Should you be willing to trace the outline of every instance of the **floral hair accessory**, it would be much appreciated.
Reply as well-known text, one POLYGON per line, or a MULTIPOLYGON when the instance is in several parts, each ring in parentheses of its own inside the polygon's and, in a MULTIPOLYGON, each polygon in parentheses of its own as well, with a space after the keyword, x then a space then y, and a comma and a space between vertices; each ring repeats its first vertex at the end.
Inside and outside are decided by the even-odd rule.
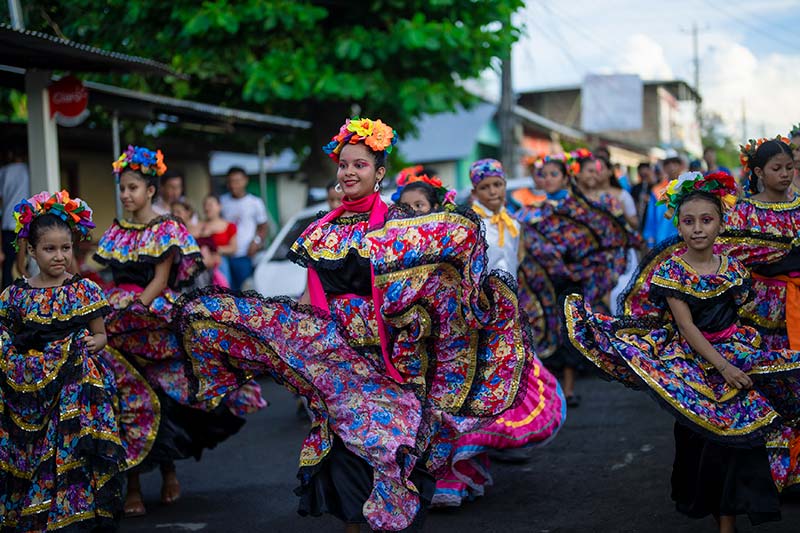
POLYGON ((790 131, 788 136, 790 139, 796 137, 800 136, 800 124, 797 124, 792 127, 790 131))
POLYGON ((586 148, 580 148, 571 152, 570 152, 565 161, 569 174, 573 176, 577 175, 581 169, 580 161, 593 158, 593 154, 586 148))
POLYGON ((699 191, 719 197, 724 213, 733 208, 737 200, 737 189, 735 179, 730 174, 723 172, 717 172, 704 176, 699 172, 688 172, 680 175, 677 179, 670 181, 658 203, 668 207, 664 217, 672 220, 677 227, 678 222, 677 211, 678 207, 688 194, 699 191))
POLYGON ((164 164, 162 150, 153 151, 146 148, 129 145, 126 151, 120 155, 118 159, 112 163, 113 173, 119 177, 125 169, 129 169, 138 171, 145 175, 160 177, 166 172, 167 166, 164 164))
POLYGON ((546 163, 557 162, 563 163, 566 167, 567 161, 567 157, 564 153, 552 154, 548 154, 542 153, 537 156, 528 156, 523 159, 523 165, 529 168, 533 168, 538 171, 542 169, 546 163))
POLYGON ((425 173, 423 165, 417 165, 412 167, 408 167, 400 171, 396 180, 397 188, 396 192, 392 195, 391 200, 396 203, 399 201, 406 186, 412 183, 419 182, 426 183, 434 189, 438 203, 443 206, 455 206, 456 190, 450 190, 444 186, 441 180, 438 176, 429 176, 425 173))
POLYGON ((505 174, 502 165, 498 160, 492 159, 482 159, 473 163, 470 168, 470 179, 473 185, 476 185, 486 178, 495 176, 502 178, 505 182, 505 174))
POLYGON ((397 142, 397 134, 391 127, 380 120, 354 118, 347 119, 338 132, 327 145, 323 147, 323 151, 336 162, 338 163, 341 150, 347 144, 356 144, 363 141, 367 147, 376 152, 384 151, 388 154, 392 152, 393 147, 397 142))
POLYGON ((753 171, 752 162, 755 158, 756 153, 759 147, 766 142, 772 140, 782 142, 788 146, 792 147, 792 144, 789 138, 779 135, 772 139, 764 138, 756 139, 749 139, 747 145, 740 145, 740 154, 739 159, 745 173, 753 171))
POLYGON ((60 218, 82 239, 88 239, 90 230, 96 227, 92 220, 92 211, 84 201, 78 198, 71 198, 66 190, 51 194, 45 190, 30 198, 21 201, 14 208, 14 215, 16 226, 17 239, 14 243, 15 248, 18 248, 18 239, 29 239, 31 222, 37 217, 46 214, 53 214, 60 218))

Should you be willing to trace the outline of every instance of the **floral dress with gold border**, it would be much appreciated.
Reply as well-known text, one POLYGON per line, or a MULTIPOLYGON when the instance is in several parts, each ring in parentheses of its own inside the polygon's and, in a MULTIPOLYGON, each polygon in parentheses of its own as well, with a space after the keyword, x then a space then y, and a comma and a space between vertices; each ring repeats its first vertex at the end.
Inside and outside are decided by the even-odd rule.
POLYGON ((800 351, 763 349, 756 329, 738 323, 737 309, 749 299, 750 277, 746 267, 734 257, 719 254, 720 266, 715 274, 701 276, 685 261, 679 251, 639 275, 647 278, 647 288, 643 289, 642 278, 636 278, 634 285, 639 288, 637 307, 648 312, 617 317, 592 314, 579 295, 570 295, 564 302, 565 320, 571 347, 597 366, 608 377, 635 389, 645 390, 676 417, 676 457, 673 475, 673 498, 682 512, 697 517, 713 514, 748 514, 754 524, 780 517, 776 491, 771 478, 765 443, 772 430, 784 422, 797 424, 800 414, 800 351), (753 390, 732 389, 712 366, 696 354, 674 325, 665 302, 668 296, 688 302, 695 324, 723 357, 753 378, 753 390))
MULTIPOLYGON (((626 248, 639 246, 642 240, 632 231, 623 218, 612 213, 606 205, 593 203, 573 187, 561 195, 553 196, 522 208, 515 215, 524 228, 521 243, 524 254, 518 273, 520 304, 532 327, 537 353, 546 363, 577 365, 582 362, 563 348, 561 313, 558 304, 559 297, 571 292, 581 292, 593 306, 604 306, 604 299, 614 287, 618 278, 627 268, 626 248), (557 356, 552 362, 547 359, 556 352, 557 356)), ((604 194, 603 201, 616 206, 616 198, 604 194)))
POLYGON ((91 320, 111 311, 101 289, 94 282, 75 276, 56 287, 34 288, 21 278, 0 294, 0 339, 2 343, 0 393, 0 531, 40 531, 115 530, 122 503, 120 472, 140 463, 152 444, 158 422, 158 401, 152 390, 135 370, 106 350, 90 355, 83 340, 91 320))
POLYGON ((117 219, 100 239, 94 259, 111 270, 115 285, 105 292, 113 311, 105 318, 109 346, 143 374, 157 393, 161 403, 160 423, 156 441, 140 468, 147 469, 155 467, 170 468, 172 460, 193 457, 199 459, 204 449, 210 448, 237 432, 245 422, 241 415, 265 406, 257 385, 247 384, 243 389, 213 402, 195 403, 189 388, 190 380, 186 370, 186 358, 173 323, 174 306, 183 289, 190 287, 203 266, 199 247, 180 220, 168 215, 159 217, 144 225, 117 219), (171 255, 173 261, 166 289, 147 307, 137 298, 154 277, 156 265, 171 255))
POLYGON ((431 475, 445 467, 457 435, 489 423, 525 397, 525 386, 540 392, 546 415, 561 404, 542 378, 523 379, 534 357, 521 329, 513 281, 485 273, 486 255, 480 220, 471 214, 437 213, 418 217, 393 206, 382 224, 371 228, 369 213, 314 222, 292 246, 291 258, 317 274, 327 297, 328 309, 300 305, 285 298, 264 298, 252 293, 238 294, 215 288, 186 296, 179 305, 185 346, 191 347, 199 399, 213 398, 256 374, 269 373, 308 399, 313 422, 300 454, 300 514, 330 513, 348 523, 366 522, 375 530, 402 530, 419 521, 421 502, 429 501, 433 488, 431 475), (383 353, 378 312, 385 327, 387 352, 383 353))
MULTIPOLYGON (((752 326, 758 330, 767 348, 777 349, 784 348, 800 349, 800 245, 800 195, 790 201, 777 203, 764 202, 748 198, 740 200, 726 218, 726 227, 730 235, 729 240, 737 249, 734 253, 751 269, 754 298, 739 310, 743 322, 752 326)), ((800 491, 800 430, 789 427, 783 427, 774 432, 768 442, 773 475, 779 490, 800 491)))

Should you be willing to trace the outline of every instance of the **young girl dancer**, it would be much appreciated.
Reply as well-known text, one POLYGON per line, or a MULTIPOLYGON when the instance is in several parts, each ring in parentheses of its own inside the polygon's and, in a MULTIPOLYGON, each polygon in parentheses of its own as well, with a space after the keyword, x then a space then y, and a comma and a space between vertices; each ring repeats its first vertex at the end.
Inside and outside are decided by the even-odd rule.
POLYGON ((421 165, 407 168, 399 173, 396 183, 398 188, 391 198, 394 202, 407 206, 418 215, 425 215, 441 209, 451 210, 455 208, 454 202, 456 191, 447 189, 431 169, 424 169, 421 165))
MULTIPOLYGON (((790 348, 796 350, 800 349, 800 250, 797 237, 800 232, 800 199, 793 191, 794 166, 792 149, 787 138, 752 140, 741 148, 740 160, 749 179, 752 196, 740 200, 726 219, 725 243, 728 253, 734 255, 751 269, 753 293, 754 298, 738 310, 742 321, 758 330, 767 349, 790 348)), ((800 469, 797 458, 800 453, 800 431, 787 427, 774 433, 768 444, 773 475, 779 489, 800 490, 800 469)))
POLYGON ((18 204, 14 209, 18 238, 26 239, 28 254, 36 260, 40 270, 35 277, 18 279, 0 295, 0 338, 2 342, 0 392, 0 520, 3 531, 115 531, 122 502, 120 471, 137 464, 146 452, 148 439, 154 435, 154 419, 135 411, 154 399, 142 380, 105 351, 106 337, 102 316, 111 311, 98 285, 70 273, 74 267, 73 243, 86 238, 93 227, 90 208, 81 199, 71 199, 66 191, 51 195, 46 191, 18 204), (122 420, 134 423, 133 431, 127 432, 122 420), (117 370, 131 378, 115 380, 117 370))
POLYGON ((617 279, 626 269, 625 249, 639 243, 624 221, 598 205, 589 201, 575 188, 570 187, 568 171, 586 186, 592 183, 596 174, 596 165, 590 153, 583 148, 567 157, 563 155, 547 156, 541 164, 547 198, 524 207, 515 215, 522 222, 524 255, 520 268, 519 298, 521 306, 531 323, 538 353, 547 358, 548 365, 563 369, 563 385, 568 407, 580 406, 580 396, 575 393, 576 368, 581 366, 582 360, 563 348, 560 312, 557 303, 558 297, 571 292, 581 292, 593 306, 601 305, 617 279))
MULTIPOLYGON (((145 513, 139 479, 140 471, 159 466, 163 477, 161 501, 168 505, 180 497, 180 488, 173 460, 194 456, 199 459, 203 449, 212 447, 237 431, 244 422, 224 405, 187 406, 194 403, 189 394, 187 377, 181 363, 184 357, 172 324, 173 306, 179 295, 177 291, 190 285, 203 267, 199 248, 182 223, 171 215, 157 216, 151 207, 159 177, 167 170, 161 152, 130 146, 112 166, 118 180, 123 207, 131 214, 131 219, 115 221, 99 241, 95 260, 111 269, 115 285, 106 295, 114 311, 106 320, 110 346, 122 353, 129 362, 137 366, 158 393, 161 403, 161 421, 155 443, 144 463, 128 474, 128 493, 125 505, 126 515, 135 516, 145 513)), ((242 397, 237 397, 232 408, 239 413, 264 405, 256 388, 248 387, 242 397)))
MULTIPOLYGON (((555 408, 546 415, 539 415, 540 394, 533 388, 538 377, 530 373, 525 379, 520 403, 505 412, 490 425, 461 435, 454 445, 448 468, 437 475, 436 491, 431 504, 437 507, 455 507, 484 494, 485 488, 493 484, 490 468, 489 453, 496 452, 504 461, 521 462, 529 458, 529 448, 547 443, 558 432, 566 417, 566 401, 555 379, 549 375, 549 381, 554 386, 555 408)), ((493 159, 478 160, 471 166, 470 173, 475 201, 472 209, 479 213, 486 228, 487 253, 490 263, 500 268, 509 266, 515 270, 503 274, 515 278, 519 251, 519 222, 509 217, 505 212, 505 176, 501 163, 493 159)), ((535 373, 547 372, 544 368, 534 368, 535 373)))
MULTIPOLYGON (((180 306, 185 345, 191 346, 199 400, 216 397, 254 374, 270 373, 307 398, 313 425, 302 449, 299 476, 300 514, 334 514, 353 532, 364 522, 379 530, 403 530, 417 520, 421 502, 429 503, 433 488, 432 478, 418 467, 435 472, 445 466, 456 435, 487 423, 515 404, 523 377, 536 360, 519 327, 517 302, 506 278, 487 274, 479 221, 459 213, 439 212, 414 217, 405 209, 389 209, 378 194, 386 172, 386 159, 396 140, 396 133, 380 120, 348 119, 325 150, 338 163, 337 186, 344 196, 343 204, 310 226, 292 247, 292 258, 309 269, 309 287, 303 305, 286 299, 268 299, 216 290, 187 295, 180 306)), ((558 407, 554 380, 545 372, 536 375, 534 387, 545 418, 558 407)))
POLYGON ((764 442, 768 431, 784 420, 794 420, 800 413, 800 400, 797 395, 800 378, 800 352, 759 350, 760 339, 755 329, 739 324, 736 309, 749 298, 749 275, 743 264, 730 255, 714 253, 714 245, 721 230, 723 212, 735 203, 736 185, 732 177, 721 173, 706 177, 697 172, 684 174, 669 184, 664 200, 685 244, 656 266, 647 280, 640 276, 633 285, 653 311, 650 316, 633 315, 615 318, 591 313, 579 295, 570 295, 563 304, 570 345, 612 378, 632 387, 647 390, 679 420, 675 427, 676 453, 672 479, 672 495, 679 511, 697 519, 711 514, 718 520, 720 532, 734 532, 736 514, 747 514, 753 524, 781 519, 777 491, 772 481, 764 442))

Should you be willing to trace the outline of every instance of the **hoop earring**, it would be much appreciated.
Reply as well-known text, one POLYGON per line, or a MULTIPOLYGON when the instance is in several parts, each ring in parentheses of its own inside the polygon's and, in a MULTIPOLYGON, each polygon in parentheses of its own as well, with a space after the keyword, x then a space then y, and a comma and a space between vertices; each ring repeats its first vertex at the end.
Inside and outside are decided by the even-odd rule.
POLYGON ((381 182, 377 181, 374 187, 374 192, 378 192, 380 189, 380 183, 381 182))
POLYGON ((337 182, 335 186, 334 185, 334 189, 337 193, 341 194, 343 191, 340 183, 337 182))

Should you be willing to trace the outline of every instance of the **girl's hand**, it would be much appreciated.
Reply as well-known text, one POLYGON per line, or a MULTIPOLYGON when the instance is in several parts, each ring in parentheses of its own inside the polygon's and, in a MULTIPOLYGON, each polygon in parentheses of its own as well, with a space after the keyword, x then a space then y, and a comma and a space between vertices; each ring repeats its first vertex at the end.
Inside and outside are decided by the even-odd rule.
POLYGON ((738 389, 748 389, 752 387, 753 383, 750 377, 735 366, 729 363, 720 370, 720 373, 731 387, 738 389))
POLYGON ((105 335, 106 334, 100 333, 92 335, 87 333, 83 338, 83 340, 89 352, 93 354, 99 351, 105 347, 106 344, 105 335))

